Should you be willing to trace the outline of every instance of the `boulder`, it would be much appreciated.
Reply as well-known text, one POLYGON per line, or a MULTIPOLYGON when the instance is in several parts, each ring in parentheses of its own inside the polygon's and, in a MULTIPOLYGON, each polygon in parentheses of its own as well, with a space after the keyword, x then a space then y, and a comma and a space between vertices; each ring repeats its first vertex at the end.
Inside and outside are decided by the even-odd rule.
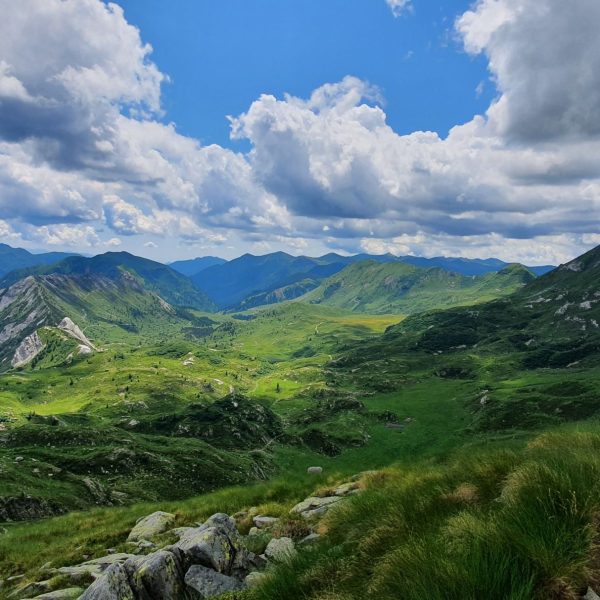
POLYGON ((323 468, 319 466, 312 466, 307 468, 307 474, 318 475, 322 474, 323 470, 323 468))
POLYGON ((267 576, 267 574, 263 572, 257 571, 253 571, 247 575, 244 581, 246 587, 251 588, 256 587, 262 583, 267 576))
POLYGON ((245 574, 248 569, 248 551, 236 527, 234 519, 223 513, 213 515, 199 527, 193 528, 181 528, 174 530, 180 540, 172 546, 181 551, 186 557, 188 564, 199 564, 225 574, 245 574))
POLYGON ((184 582, 184 574, 181 561, 177 555, 171 552, 160 550, 149 555, 132 558, 126 561, 124 567, 129 577, 130 585, 136 597, 156 600, 165 599, 191 599, 196 596, 186 589, 184 582))
POLYGON ((130 585, 127 572, 122 564, 116 563, 108 568, 100 577, 93 582, 81 596, 79 600, 137 600, 130 585))
POLYGON ((262 529, 270 527, 276 524, 280 520, 277 518, 266 516, 262 516, 260 515, 253 518, 254 525, 258 528, 262 529))
POLYGON ((280 538, 275 538, 270 541, 265 550, 265 556, 270 560, 274 562, 285 562, 295 557, 297 553, 292 539, 287 537, 280 538))
MULTIPOLYGON (((215 597, 225 593, 242 589, 245 587, 243 582, 236 578, 215 571, 201 565, 192 565, 185 575, 185 584, 197 592, 200 598, 206 599, 215 597)), ((179 598, 179 596, 175 596, 172 598, 179 598)))
POLYGON ((331 506, 341 501, 343 497, 339 496, 329 496, 324 498, 314 497, 310 497, 295 505, 290 511, 290 513, 297 513, 307 518, 309 518, 323 514, 329 510, 331 506))
POLYGON ((128 537, 128 541, 134 541, 149 540, 153 537, 161 534, 167 531, 174 525, 175 519, 175 515, 167 512, 157 511, 139 520, 131 531, 128 537))

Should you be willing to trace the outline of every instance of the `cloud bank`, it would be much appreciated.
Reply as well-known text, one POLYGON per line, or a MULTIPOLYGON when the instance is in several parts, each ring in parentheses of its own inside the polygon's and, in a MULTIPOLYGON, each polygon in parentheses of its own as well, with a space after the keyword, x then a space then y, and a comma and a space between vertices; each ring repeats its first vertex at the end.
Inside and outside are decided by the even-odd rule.
MULTIPOLYGON (((454 33, 467 54, 485 54, 498 94, 485 113, 453 128, 445 139, 430 131, 398 135, 387 125, 381 94, 375 86, 351 76, 319 87, 309 98, 261 96, 242 114, 231 119, 231 138, 250 141, 251 150, 245 154, 183 136, 163 118, 160 87, 169 80, 151 60, 152 48, 142 42, 139 30, 128 24, 120 7, 97 0, 23 0, 18 3, 0 0, 4 20, 0 25, 0 234, 9 242, 88 248, 117 247, 123 239, 140 239, 140 247, 151 248, 160 237, 184 244, 227 245, 261 243, 261 248, 282 247, 297 252, 326 247, 379 252, 497 256, 532 262, 561 262, 599 241, 600 221, 600 37, 596 34, 600 16, 598 0, 482 0, 456 20, 454 33)), ((410 3, 387 0, 396 15, 410 3)))

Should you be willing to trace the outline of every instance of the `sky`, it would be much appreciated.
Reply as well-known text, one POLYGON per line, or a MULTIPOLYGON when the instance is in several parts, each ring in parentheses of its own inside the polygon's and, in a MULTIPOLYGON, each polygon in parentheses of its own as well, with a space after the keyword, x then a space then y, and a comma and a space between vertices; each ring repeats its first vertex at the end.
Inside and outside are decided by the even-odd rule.
POLYGON ((313 255, 334 251, 502 258, 532 264, 562 263, 600 243, 600 3, 595 0, 483 0, 476 1, 382 0, 125 0, 113 4, 97 0, 0 0, 0 241, 29 249, 77 251, 88 254, 120 249, 163 261, 209 255, 231 258, 246 252, 261 254, 277 250, 313 255))

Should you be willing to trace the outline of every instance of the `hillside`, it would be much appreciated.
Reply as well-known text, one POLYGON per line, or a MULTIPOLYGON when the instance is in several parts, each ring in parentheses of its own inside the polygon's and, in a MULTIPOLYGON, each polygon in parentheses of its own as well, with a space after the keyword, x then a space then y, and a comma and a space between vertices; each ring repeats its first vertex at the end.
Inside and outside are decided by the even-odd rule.
POLYGON ((186 277, 169 267, 151 260, 135 256, 126 252, 109 252, 89 258, 77 256, 70 257, 56 264, 15 271, 0 281, 0 286, 6 287, 29 275, 62 275, 80 277, 101 277, 114 281, 122 281, 124 277, 129 279, 131 284, 155 293, 172 305, 186 306, 200 310, 214 310, 214 303, 186 277))
MULTIPOLYGON (((331 253, 315 258, 304 256, 294 257, 282 251, 260 256, 246 254, 236 259, 209 267, 191 276, 194 283, 216 302, 219 308, 239 310, 293 299, 315 288, 326 279, 335 275, 350 265, 367 261, 383 264, 404 264, 422 268, 436 268, 446 273, 450 272, 456 281, 456 274, 462 275, 466 283, 468 277, 489 274, 508 268, 510 264, 496 259, 471 259, 438 257, 430 259, 410 256, 398 257, 391 254, 376 255, 360 254, 347 256, 331 253)), ((552 267, 532 267, 531 273, 545 272, 552 267)), ((351 300, 345 303, 340 300, 342 306, 353 309, 351 300)), ((380 311, 375 302, 366 301, 366 304, 373 304, 372 311, 380 311)), ((485 299, 496 297, 497 293, 485 294, 485 299)), ((494 292, 484 288, 481 293, 494 292)), ((184 269, 193 268, 186 263, 184 269)), ((376 296, 374 291, 368 295, 376 296)), ((509 292, 517 288, 510 287, 509 292)), ((453 305, 453 301, 444 305, 453 305)), ((422 304, 427 308, 427 301, 422 304)), ((439 278, 443 279, 444 275, 440 274, 439 278)))
POLYGON ((388 337, 401 336, 412 347, 435 350, 450 350, 456 347, 477 345, 500 353, 520 353, 524 362, 530 366, 565 366, 583 359, 588 355, 595 355, 600 347, 600 292, 597 287, 600 276, 600 248, 596 248, 582 256, 533 281, 511 296, 480 306, 477 311, 464 309, 423 315, 409 320, 388 332, 388 337))
POLYGON ((187 311, 171 305, 156 293, 146 290, 129 271, 124 270, 111 277, 97 274, 62 274, 30 275, 6 288, 0 289, 0 371, 26 364, 34 358, 38 361, 44 356, 46 366, 63 363, 69 354, 78 352, 79 341, 67 331, 60 331, 56 329, 67 316, 98 345, 125 338, 144 340, 160 339, 164 335, 180 332, 184 327, 204 326, 204 322, 187 311))
POLYGON ((371 261, 362 261, 350 265, 335 275, 323 281, 319 287, 302 297, 302 301, 359 312, 412 314, 432 309, 480 303, 512 293, 536 277, 522 265, 511 265, 498 272, 479 276, 465 276, 438 268, 421 268, 398 262, 382 264, 371 261))
POLYGON ((6 244, 0 243, 0 278, 4 277, 5 275, 14 270, 56 263, 68 257, 76 255, 73 253, 54 252, 34 254, 22 248, 14 248, 6 244))

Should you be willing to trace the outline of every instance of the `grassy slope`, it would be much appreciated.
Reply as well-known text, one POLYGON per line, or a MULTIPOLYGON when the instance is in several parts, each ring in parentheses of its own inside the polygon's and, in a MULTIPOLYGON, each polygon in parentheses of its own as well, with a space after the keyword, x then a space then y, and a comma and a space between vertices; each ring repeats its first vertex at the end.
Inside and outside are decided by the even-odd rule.
POLYGON ((371 261, 362 261, 353 264, 324 281, 318 288, 305 295, 301 300, 353 311, 379 313, 400 312, 406 314, 439 308, 480 303, 512 293, 535 277, 521 265, 512 265, 499 272, 475 277, 461 275, 438 268, 425 269, 402 263, 378 263, 371 261))
MULTIPOLYGON (((223 326, 195 352, 197 362, 191 369, 183 368, 181 350, 165 343, 159 369, 182 369, 181 378, 200 371, 271 401, 276 411, 292 424, 328 389, 360 399, 368 411, 393 411, 399 421, 411 418, 402 430, 387 428, 383 422, 342 410, 318 427, 363 428, 371 437, 371 444, 329 457, 289 445, 277 446, 275 456, 285 480, 223 492, 173 504, 163 503, 62 517, 37 524, 12 525, 7 536, 0 539, 0 568, 9 573, 34 570, 52 550, 62 551, 70 562, 81 558, 77 546, 99 555, 109 545, 116 545, 136 518, 157 508, 176 509, 186 518, 262 504, 261 511, 280 515, 314 486, 300 474, 308 464, 322 464, 332 479, 366 468, 397 464, 366 483, 369 490, 327 521, 327 539, 316 552, 302 555, 291 569, 282 568, 264 587, 243 597, 250 599, 303 597, 316 600, 422 598, 575 598, 599 577, 595 543, 597 531, 600 431, 597 417, 600 376, 597 354, 588 351, 576 365, 535 368, 524 360, 533 349, 514 336, 522 326, 514 317, 521 313, 539 343, 549 338, 553 344, 593 339, 596 304, 581 308, 597 278, 586 273, 583 280, 567 281, 557 276, 537 281, 508 303, 498 302, 484 307, 412 318, 380 338, 373 335, 399 318, 344 315, 320 307, 291 304, 254 312, 255 320, 245 321, 221 317, 223 326), (477 337, 464 348, 456 339, 457 333, 472 330, 477 337), (562 287, 571 303, 560 315, 562 287), (536 430, 550 428, 556 431, 536 437, 536 430), (427 333, 432 323, 439 328, 437 337, 427 333), (500 336, 502 322, 515 326, 500 336), (588 327, 584 332, 576 319, 586 318, 588 327), (82 534, 73 531, 75 522, 83 526, 82 534), (37 533, 50 547, 40 547, 37 533), (532 309, 539 317, 529 321, 532 309)), ((17 412, 26 405, 12 393, 7 396, 17 412)), ((553 349, 547 356, 566 351, 553 349)))

